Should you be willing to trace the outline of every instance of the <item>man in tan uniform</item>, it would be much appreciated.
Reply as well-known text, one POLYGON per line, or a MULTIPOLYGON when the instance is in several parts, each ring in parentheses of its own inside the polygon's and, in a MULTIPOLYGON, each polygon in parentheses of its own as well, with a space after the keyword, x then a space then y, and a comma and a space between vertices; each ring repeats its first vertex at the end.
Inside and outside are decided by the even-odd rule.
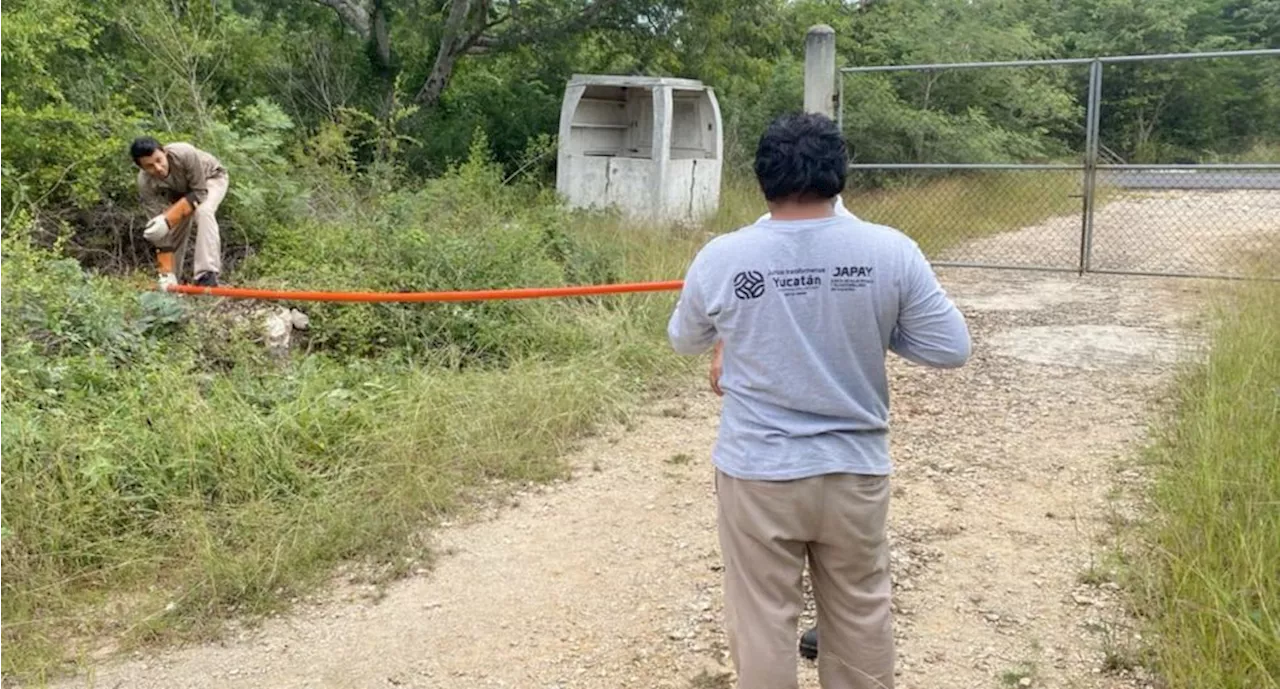
POLYGON ((137 182, 143 208, 152 216, 144 231, 144 236, 157 250, 157 267, 161 288, 176 285, 181 274, 188 244, 191 238, 191 226, 195 224, 194 283, 201 286, 216 286, 221 269, 221 245, 216 213, 228 190, 228 173, 214 156, 187 143, 177 142, 162 146, 152 137, 140 137, 131 144, 131 157, 139 168, 137 182))

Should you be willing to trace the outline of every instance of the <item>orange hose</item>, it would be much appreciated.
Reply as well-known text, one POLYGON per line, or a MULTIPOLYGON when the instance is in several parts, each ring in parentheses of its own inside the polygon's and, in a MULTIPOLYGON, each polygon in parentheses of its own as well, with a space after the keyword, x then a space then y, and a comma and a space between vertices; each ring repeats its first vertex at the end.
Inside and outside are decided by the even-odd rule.
POLYGON ((668 281, 540 288, 527 288, 434 292, 336 292, 275 290, 223 287, 203 287, 192 285, 171 286, 167 291, 182 294, 247 299, 377 303, 388 302, 444 302, 490 300, 507 300, 681 290, 684 281, 668 281))

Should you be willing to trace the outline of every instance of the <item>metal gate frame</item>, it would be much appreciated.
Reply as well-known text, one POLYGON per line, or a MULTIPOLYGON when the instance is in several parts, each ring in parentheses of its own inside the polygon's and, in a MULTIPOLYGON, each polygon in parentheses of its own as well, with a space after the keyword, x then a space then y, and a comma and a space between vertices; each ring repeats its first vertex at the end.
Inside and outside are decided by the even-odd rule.
POLYGON ((1251 50, 1055 59, 870 66, 839 68, 837 75, 836 118, 842 132, 844 123, 845 75, 882 72, 921 72, 1010 67, 1014 68, 1089 65, 1089 74, 1085 129, 1086 138, 1083 159, 1080 163, 969 163, 874 163, 850 164, 849 170, 1004 170, 1075 171, 1081 173, 1082 202, 1078 265, 1074 267, 1054 266, 1024 266, 974 262, 934 262, 941 266, 1050 271, 1065 272, 1178 277, 1200 277, 1238 279, 1235 275, 1201 273, 1159 272, 1095 268, 1092 264, 1092 255, 1097 176, 1099 170, 1163 171, 1168 170, 1227 170, 1280 171, 1280 163, 1170 164, 1112 164, 1099 162, 1099 128, 1101 109, 1103 65, 1124 63, 1269 56, 1280 57, 1280 49, 1251 50))

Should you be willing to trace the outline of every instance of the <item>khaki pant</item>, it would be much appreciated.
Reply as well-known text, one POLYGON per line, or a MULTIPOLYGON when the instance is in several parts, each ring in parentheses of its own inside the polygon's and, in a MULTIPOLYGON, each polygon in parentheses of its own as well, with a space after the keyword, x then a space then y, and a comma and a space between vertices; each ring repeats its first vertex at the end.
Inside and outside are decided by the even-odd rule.
POLYGON ((219 226, 215 215, 228 190, 228 177, 207 178, 208 193, 204 202, 199 205, 193 214, 174 228, 162 239, 154 244, 158 250, 174 251, 174 274, 181 278, 188 248, 191 238, 191 225, 196 225, 194 260, 194 270, 195 276, 206 272, 221 273, 221 247, 219 226))
POLYGON ((748 481, 717 473, 719 538, 724 562, 724 589, 728 638, 740 689, 795 689, 797 685, 797 623, 803 607, 802 574, 807 557, 810 567, 818 619, 820 683, 824 689, 892 689, 894 674, 894 653, 891 610, 891 586, 886 526, 889 497, 889 477, 836 474, 792 481, 748 481))

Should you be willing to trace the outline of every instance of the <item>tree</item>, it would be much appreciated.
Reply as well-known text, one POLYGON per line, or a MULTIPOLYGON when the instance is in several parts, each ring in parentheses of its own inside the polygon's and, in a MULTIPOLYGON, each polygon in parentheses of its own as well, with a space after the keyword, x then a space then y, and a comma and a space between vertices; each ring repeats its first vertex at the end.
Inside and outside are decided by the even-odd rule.
POLYGON ((440 0, 424 8, 419 3, 393 0, 309 0, 332 9, 341 22, 367 45, 367 57, 384 86, 383 117, 387 114, 396 77, 402 72, 421 72, 413 67, 406 68, 400 52, 412 55, 421 51, 420 40, 425 37, 434 42, 434 55, 425 74, 419 74, 413 102, 427 109, 434 107, 449 84, 459 60, 469 54, 485 53, 562 39, 593 27, 622 26, 637 22, 646 3, 633 0, 539 1, 522 3, 518 0, 440 0))

